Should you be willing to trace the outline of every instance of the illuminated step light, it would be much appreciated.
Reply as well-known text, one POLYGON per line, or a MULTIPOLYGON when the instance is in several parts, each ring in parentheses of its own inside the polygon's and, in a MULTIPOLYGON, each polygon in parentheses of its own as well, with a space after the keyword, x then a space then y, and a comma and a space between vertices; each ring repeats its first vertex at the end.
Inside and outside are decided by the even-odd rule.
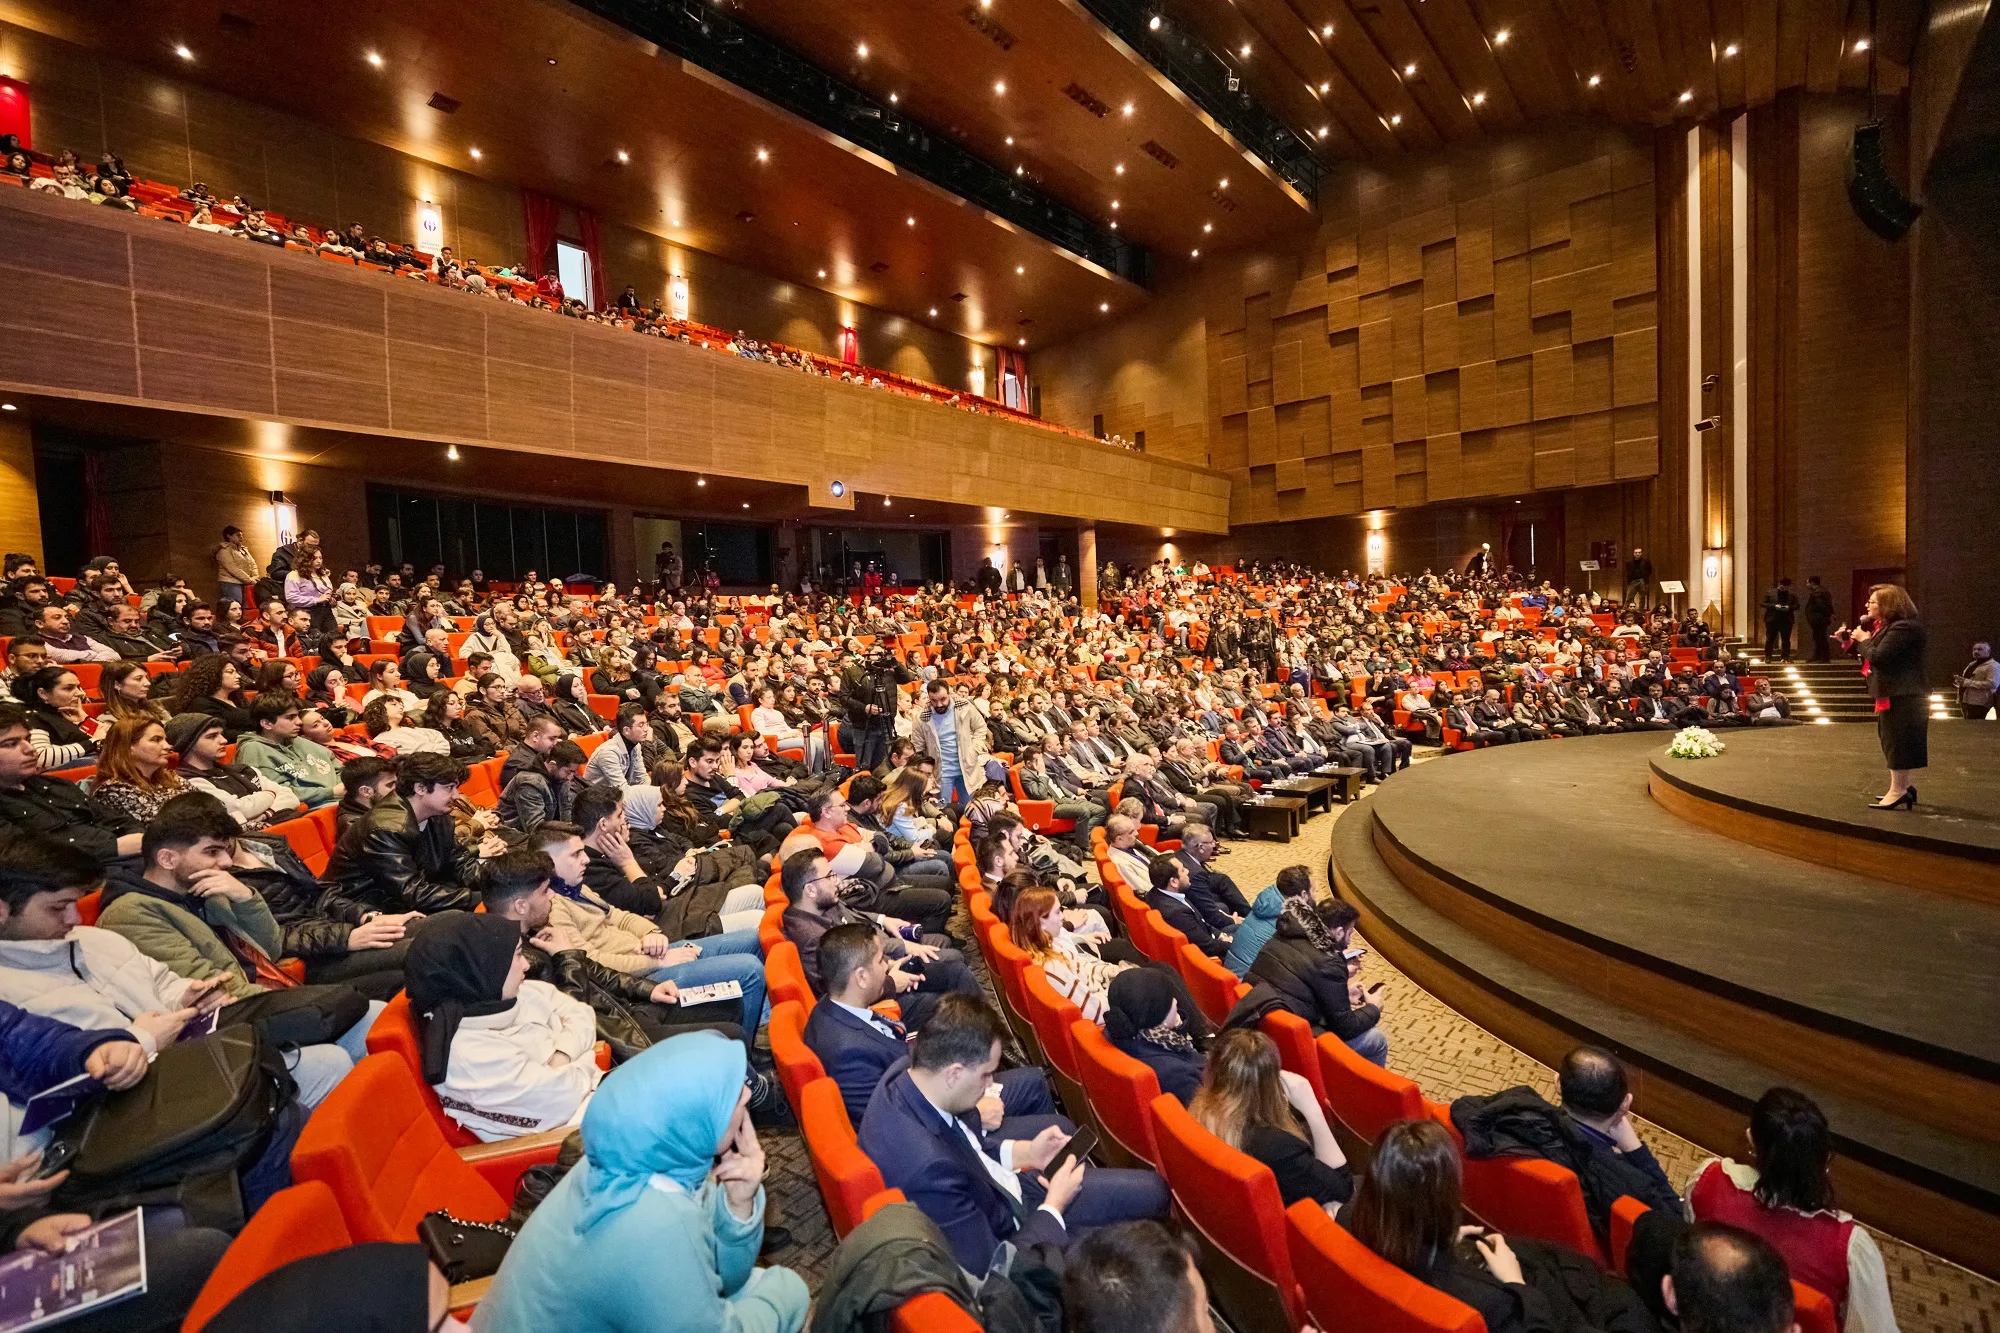
POLYGON ((1816 724, 1821 725, 1832 725, 1832 719, 1822 716, 1815 719, 1816 724))

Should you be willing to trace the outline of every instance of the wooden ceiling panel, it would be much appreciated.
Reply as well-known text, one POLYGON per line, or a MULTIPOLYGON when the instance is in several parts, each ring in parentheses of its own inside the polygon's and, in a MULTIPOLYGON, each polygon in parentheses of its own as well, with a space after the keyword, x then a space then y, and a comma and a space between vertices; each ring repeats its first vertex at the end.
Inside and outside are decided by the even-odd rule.
MULTIPOLYGON (((1482 129, 1470 106, 1470 93, 1462 90, 1474 86, 1446 59, 1423 25, 1418 23, 1403 0, 1378 0, 1364 10, 1363 17, 1380 46, 1401 66, 1415 65, 1418 73, 1403 80, 1413 99, 1423 108, 1428 119, 1446 139, 1461 141, 1477 137, 1482 129)), ((1484 40, 1475 27, 1470 27, 1460 49, 1461 60, 1484 47, 1484 40)))
MULTIPOLYGON (((1410 16, 1424 31, 1472 108, 1471 114, 1481 127, 1490 130, 1511 130, 1520 126, 1529 114, 1514 84, 1523 74, 1518 68, 1510 79, 1512 31, 1506 45, 1492 46, 1467 0, 1419 0, 1410 16), (1483 101, 1473 101, 1483 94, 1483 101)), ((1407 0, 1396 0, 1407 12, 1412 8, 1407 0)))

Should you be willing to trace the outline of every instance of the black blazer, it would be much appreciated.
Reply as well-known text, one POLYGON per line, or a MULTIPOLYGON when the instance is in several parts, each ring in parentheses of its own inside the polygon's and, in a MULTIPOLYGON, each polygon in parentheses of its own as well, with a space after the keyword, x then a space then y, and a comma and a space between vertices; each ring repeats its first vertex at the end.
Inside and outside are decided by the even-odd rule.
POLYGON ((1190 905, 1162 892, 1149 892, 1144 900, 1148 907, 1159 912, 1168 925, 1185 934, 1190 942, 1208 956, 1219 959, 1227 952, 1228 940, 1216 934, 1190 905))
POLYGON ((1921 621, 1898 620, 1889 623, 1859 647, 1860 656, 1869 664, 1869 683, 1872 698, 1884 698, 1928 693, 1925 663, 1926 631, 1921 621))

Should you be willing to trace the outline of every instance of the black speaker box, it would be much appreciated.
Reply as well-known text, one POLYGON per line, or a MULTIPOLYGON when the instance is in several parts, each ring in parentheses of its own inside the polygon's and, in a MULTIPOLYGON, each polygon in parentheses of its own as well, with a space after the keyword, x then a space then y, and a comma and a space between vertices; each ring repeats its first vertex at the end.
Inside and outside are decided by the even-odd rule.
POLYGON ((1846 183, 1852 207, 1867 227, 1886 240, 1897 241, 1906 233, 1922 210, 1922 206, 1910 200, 1890 177, 1884 159, 1883 142, 1884 124, 1879 120, 1862 123, 1855 130, 1846 169, 1846 183))

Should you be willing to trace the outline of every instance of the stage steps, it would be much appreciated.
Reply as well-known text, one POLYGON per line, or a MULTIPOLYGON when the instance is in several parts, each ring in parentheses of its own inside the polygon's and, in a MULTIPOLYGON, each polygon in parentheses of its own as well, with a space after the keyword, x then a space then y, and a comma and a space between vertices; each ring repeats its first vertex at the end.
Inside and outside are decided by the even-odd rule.
POLYGON ((1834 722, 1874 721, 1874 710, 1867 683, 1855 658, 1839 657, 1823 664, 1799 660, 1791 662, 1764 662, 1760 648, 1746 648, 1745 661, 1750 670, 1769 674, 1779 692, 1790 700, 1794 717, 1812 721, 1822 717, 1834 722))

